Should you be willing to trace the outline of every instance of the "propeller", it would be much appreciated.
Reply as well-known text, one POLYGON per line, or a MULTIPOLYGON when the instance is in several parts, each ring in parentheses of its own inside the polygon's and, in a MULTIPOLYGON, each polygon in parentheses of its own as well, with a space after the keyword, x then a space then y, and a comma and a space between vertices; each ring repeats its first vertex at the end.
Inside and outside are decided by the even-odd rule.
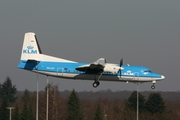
POLYGON ((120 68, 123 64, 123 59, 121 59, 120 62, 120 68))
MULTIPOLYGON (((123 57, 120 61, 120 65, 119 63, 120 69, 123 64, 123 57)), ((121 68, 120 70, 120 78, 122 74, 121 72, 121 68)))

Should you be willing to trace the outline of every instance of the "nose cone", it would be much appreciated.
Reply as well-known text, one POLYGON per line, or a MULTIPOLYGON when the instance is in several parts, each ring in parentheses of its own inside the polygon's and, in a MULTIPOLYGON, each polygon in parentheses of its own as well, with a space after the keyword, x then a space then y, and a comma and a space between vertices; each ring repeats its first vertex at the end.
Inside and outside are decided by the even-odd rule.
POLYGON ((165 79, 165 76, 161 75, 161 79, 165 79))

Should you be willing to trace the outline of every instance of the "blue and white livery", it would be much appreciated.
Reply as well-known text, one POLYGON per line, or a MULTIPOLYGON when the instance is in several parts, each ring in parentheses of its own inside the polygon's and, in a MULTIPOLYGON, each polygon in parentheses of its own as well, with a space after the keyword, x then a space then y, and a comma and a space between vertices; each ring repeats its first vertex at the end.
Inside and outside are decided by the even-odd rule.
POLYGON ((155 87, 156 80, 157 82, 166 78, 162 75, 157 73, 152 72, 149 68, 141 66, 134 66, 126 65, 128 66, 123 65, 123 60, 120 61, 120 64, 116 64, 108 63, 106 62, 105 58, 101 58, 96 61, 92 63, 88 63, 78 62, 73 61, 55 57, 43 54, 38 43, 35 33, 29 32, 30 33, 25 33, 23 46, 22 49, 21 54, 21 58, 19 63, 18 68, 23 69, 34 72, 49 76, 59 77, 61 78, 87 80, 93 80, 93 87, 97 87, 100 83, 99 81, 107 81, 124 82, 128 83, 129 82, 137 83, 137 82, 141 83, 146 82, 152 82, 153 84, 151 87, 153 90, 155 87))

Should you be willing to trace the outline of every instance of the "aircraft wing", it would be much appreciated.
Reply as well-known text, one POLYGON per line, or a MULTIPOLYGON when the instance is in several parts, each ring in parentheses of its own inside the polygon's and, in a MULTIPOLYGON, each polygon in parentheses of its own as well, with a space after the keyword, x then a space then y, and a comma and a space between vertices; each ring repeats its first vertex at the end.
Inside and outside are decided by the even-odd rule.
POLYGON ((91 69, 92 70, 98 71, 102 71, 104 67, 104 66, 97 64, 92 64, 94 63, 86 65, 85 65, 77 67, 76 70, 84 72, 86 72, 86 71, 91 69))
POLYGON ((93 63, 81 66, 77 67, 76 70, 88 73, 88 72, 99 73, 103 72, 103 70, 105 66, 105 59, 103 58, 101 58, 99 59, 93 63))
POLYGON ((117 74, 122 68, 116 64, 114 64, 106 63, 106 60, 103 58, 101 58, 99 59, 93 63, 77 67, 76 70, 88 73, 98 73, 107 72, 111 72, 113 74, 117 74))

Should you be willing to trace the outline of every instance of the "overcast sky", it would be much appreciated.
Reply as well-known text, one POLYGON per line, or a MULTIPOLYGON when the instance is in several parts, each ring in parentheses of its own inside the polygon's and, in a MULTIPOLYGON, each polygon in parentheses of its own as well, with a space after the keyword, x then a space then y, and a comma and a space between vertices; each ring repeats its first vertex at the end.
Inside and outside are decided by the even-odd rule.
MULTIPOLYGON (((54 56, 76 61, 89 62, 93 62, 102 57, 106 58, 107 62, 118 63, 121 58, 124 58, 124 64, 137 65, 149 67, 154 72, 162 74, 167 78, 163 81, 157 82, 155 91, 180 91, 180 81, 179 77, 180 71, 180 9, 180 0, 97 0, 63 0, 51 1, 45 0, 41 1, 33 0, 29 1, 21 0, 7 0, 5 1, 0 1, 0 67, 0 83, 3 83, 8 75, 11 79, 14 86, 15 84, 18 90, 36 90, 36 74, 16 68, 19 62, 25 32, 35 32, 41 47, 43 53, 54 56)), ((70 90, 74 89, 78 91, 91 91, 105 90, 109 89, 113 91, 122 90, 136 90, 136 84, 131 83, 127 84, 119 82, 102 82, 98 88, 93 88, 92 85, 93 81, 79 81, 49 77, 50 81, 54 84, 59 84, 59 90, 70 90)), ((43 90, 46 84, 46 76, 40 75, 39 76, 40 89, 43 90)), ((140 85, 140 91, 149 91, 152 83, 145 83, 140 85)))

